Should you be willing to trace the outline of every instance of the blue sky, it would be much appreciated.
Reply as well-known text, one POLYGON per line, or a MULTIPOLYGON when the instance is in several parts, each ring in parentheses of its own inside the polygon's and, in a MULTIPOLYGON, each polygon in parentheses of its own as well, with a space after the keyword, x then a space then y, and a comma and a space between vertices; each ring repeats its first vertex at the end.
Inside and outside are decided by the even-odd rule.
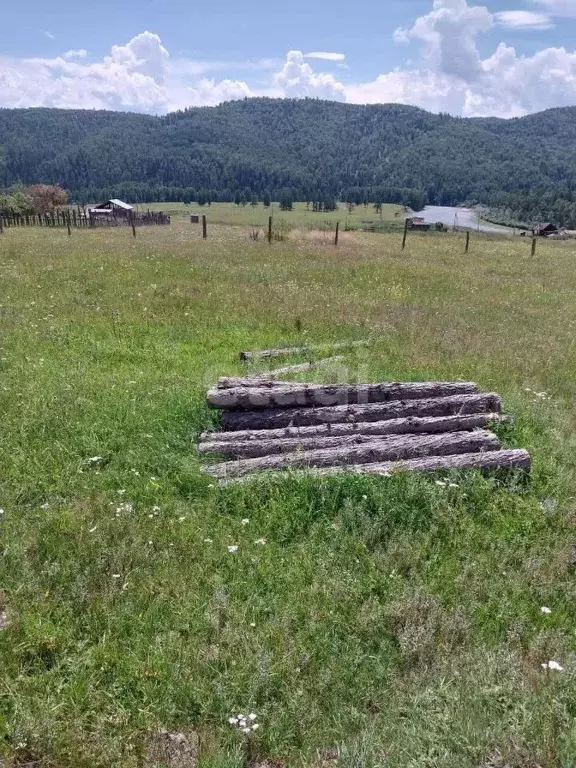
POLYGON ((327 98, 358 103, 395 101, 456 114, 514 116, 576 101, 576 0, 395 0, 346 2, 342 0, 293 0, 284 6, 263 0, 219 0, 212 4, 173 0, 100 0, 95 4, 29 0, 25 9, 12 2, 2 9, 0 33, 0 107, 48 106, 120 109, 160 113, 187 106, 215 104, 225 99, 256 95, 327 98))

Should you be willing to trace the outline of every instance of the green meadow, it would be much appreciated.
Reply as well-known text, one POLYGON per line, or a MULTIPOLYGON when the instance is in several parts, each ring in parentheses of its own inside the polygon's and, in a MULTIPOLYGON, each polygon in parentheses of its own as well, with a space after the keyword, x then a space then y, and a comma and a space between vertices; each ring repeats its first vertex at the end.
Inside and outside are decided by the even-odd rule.
MULTIPOLYGON (((130 228, 83 230, 10 228, 0 235, 0 536, 0 765, 42 768, 134 768, 153 765, 208 768, 566 768, 576 765, 576 484, 575 244, 539 241, 535 259, 523 238, 491 239, 473 233, 467 257, 462 233, 410 235, 404 252, 399 233, 343 232, 337 249, 318 222, 344 220, 344 212, 313 214, 298 205, 281 240, 270 245, 251 228, 267 224, 266 209, 208 206, 208 240, 180 214, 170 227, 130 228), (486 391, 499 391, 515 423, 500 430, 504 445, 530 449, 535 463, 531 479, 470 474, 435 477, 414 476, 261 479, 252 484, 218 488, 202 470, 195 447, 199 433, 218 422, 203 398, 218 376, 266 369, 239 363, 239 350, 368 339, 348 354, 344 367, 314 373, 315 381, 474 379, 486 391), (185 763, 150 763, 146 743, 161 729, 197 736, 198 754, 185 763), (260 727, 248 738, 227 722, 238 713, 256 713, 260 727)), ((356 207, 358 219, 375 215, 356 207)))

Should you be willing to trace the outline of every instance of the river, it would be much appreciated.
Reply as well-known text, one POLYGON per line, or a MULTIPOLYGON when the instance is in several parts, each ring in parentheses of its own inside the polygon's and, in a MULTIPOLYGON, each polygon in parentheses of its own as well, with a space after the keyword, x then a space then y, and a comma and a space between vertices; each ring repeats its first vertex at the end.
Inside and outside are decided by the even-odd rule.
POLYGON ((477 213, 472 209, 459 207, 437 206, 426 206, 423 210, 414 215, 424 218, 426 223, 434 224, 440 222, 451 228, 456 224, 457 228, 479 230, 484 232, 503 233, 510 231, 507 228, 496 225, 485 223, 479 220, 477 213))

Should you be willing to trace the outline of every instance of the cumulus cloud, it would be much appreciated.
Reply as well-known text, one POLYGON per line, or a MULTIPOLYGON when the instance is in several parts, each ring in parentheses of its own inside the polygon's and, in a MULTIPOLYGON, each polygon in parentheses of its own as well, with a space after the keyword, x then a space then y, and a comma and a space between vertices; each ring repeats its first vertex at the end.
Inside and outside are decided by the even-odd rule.
MULTIPOLYGON (((466 116, 489 116, 512 117, 551 107, 576 104, 576 53, 563 48, 547 48, 531 56, 520 56, 513 47, 500 44, 493 54, 483 59, 477 45, 477 38, 504 20, 527 21, 527 17, 493 14, 485 7, 471 5, 465 0, 434 0, 431 12, 417 19, 412 28, 396 30, 395 41, 401 43, 415 43, 422 47, 418 63, 409 69, 400 69, 381 75, 372 82, 346 86, 347 100, 358 102, 396 102, 417 105, 433 111, 443 111, 466 116)), ((576 6, 576 0, 539 0, 552 10, 568 12, 569 6, 576 6)))
POLYGON ((488 53, 480 53, 482 37, 503 27, 509 29, 545 29, 556 16, 576 15, 576 0, 531 0, 534 10, 491 11, 471 0, 431 0, 429 12, 416 19, 412 25, 395 31, 393 40, 410 47, 410 64, 380 74, 370 81, 354 82, 347 71, 345 80, 315 69, 324 61, 343 63, 344 53, 290 50, 283 61, 268 60, 247 62, 197 61, 172 58, 159 36, 146 30, 124 44, 115 44, 107 56, 92 62, 84 49, 75 49, 55 58, 16 59, 0 56, 0 107, 41 106, 116 109, 161 113, 189 106, 218 104, 223 101, 260 95, 297 98, 308 97, 360 103, 389 102, 412 104, 433 111, 468 116, 517 116, 546 108, 576 104, 576 52, 562 47, 546 48, 528 56, 501 42, 488 53), (258 69, 257 87, 229 74, 240 71, 251 76, 258 69), (223 79, 212 77, 222 71, 223 79))
POLYGON ((216 104, 224 100, 249 96, 253 94, 245 82, 227 79, 220 81, 198 76, 211 68, 206 63, 173 61, 158 35, 145 31, 123 45, 113 45, 109 55, 96 62, 86 62, 87 52, 82 49, 72 50, 57 58, 12 59, 0 57, 0 105, 10 107, 32 106, 125 110, 161 113, 191 105, 216 104))
POLYGON ((497 12, 495 16, 499 24, 506 27, 516 29, 529 29, 542 30, 552 28, 554 25, 549 15, 530 11, 516 10, 506 11, 497 12))
POLYGON ((438 71, 465 79, 473 79, 481 73, 481 60, 475 41, 478 34, 489 30, 494 25, 494 18, 487 8, 479 6, 469 6, 465 0, 434 0, 433 7, 430 13, 417 19, 412 28, 396 30, 395 36, 396 42, 420 41, 424 47, 424 56, 430 68, 434 71, 438 71))
POLYGON ((289 51, 282 70, 274 75, 274 85, 279 88, 286 97, 314 97, 335 100, 345 100, 345 90, 344 85, 336 80, 333 75, 322 73, 316 74, 305 60, 304 54, 300 51, 289 51))

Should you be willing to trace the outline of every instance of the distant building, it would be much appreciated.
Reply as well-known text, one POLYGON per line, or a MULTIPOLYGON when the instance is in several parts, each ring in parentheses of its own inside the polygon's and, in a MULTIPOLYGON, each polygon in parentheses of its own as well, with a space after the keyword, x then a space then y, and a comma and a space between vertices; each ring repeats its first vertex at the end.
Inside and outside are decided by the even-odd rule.
POLYGON ((111 216, 115 218, 125 217, 129 217, 134 210, 134 207, 118 199, 112 199, 88 208, 88 212, 89 216, 100 217, 111 216))
POLYGON ((429 231, 431 227, 431 224, 425 222, 425 219, 422 217, 411 217, 407 219, 409 228, 424 231, 429 231))
POLYGON ((534 230, 534 235, 539 236, 546 237, 552 235, 558 234, 558 228, 553 224, 549 222, 545 222, 537 225, 534 230))

